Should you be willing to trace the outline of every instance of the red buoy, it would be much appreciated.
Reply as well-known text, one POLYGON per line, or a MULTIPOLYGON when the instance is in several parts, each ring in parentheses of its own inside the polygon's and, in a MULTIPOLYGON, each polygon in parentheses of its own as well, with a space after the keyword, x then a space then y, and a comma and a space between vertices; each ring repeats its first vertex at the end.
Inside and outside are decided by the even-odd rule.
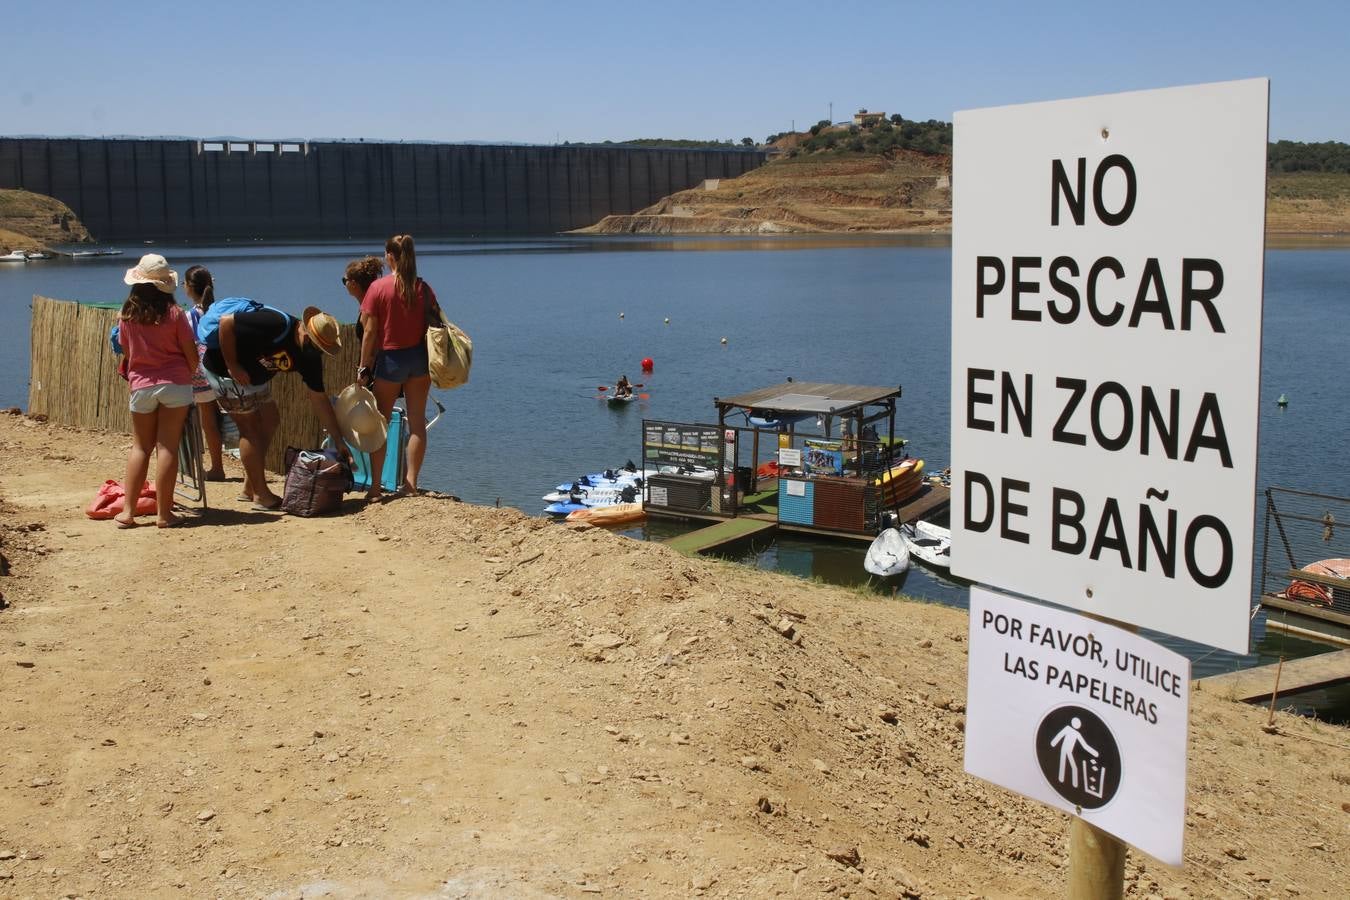
POLYGON ((641 367, 642 371, 647 372, 653 371, 654 365, 653 358, 648 357, 641 360, 641 367))

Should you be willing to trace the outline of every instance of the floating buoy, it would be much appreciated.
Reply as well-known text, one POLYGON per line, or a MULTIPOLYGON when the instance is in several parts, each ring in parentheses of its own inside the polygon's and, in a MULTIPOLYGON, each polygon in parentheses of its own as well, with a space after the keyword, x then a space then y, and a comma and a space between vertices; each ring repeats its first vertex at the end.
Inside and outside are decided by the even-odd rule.
POLYGON ((668 325, 670 322, 670 320, 667 316, 664 320, 664 323, 668 325))
POLYGON ((1277 400, 1277 405, 1281 407, 1286 407, 1288 404, 1288 398, 1282 393, 1277 400))
POLYGON ((726 337, 722 337, 720 341, 721 345, 725 345, 729 342, 728 341, 726 337))
POLYGON ((654 367, 654 362, 652 358, 648 357, 641 360, 641 369, 645 372, 651 372, 654 367))
POLYGON ((619 313, 619 318, 622 319, 625 317, 625 314, 622 312, 619 313))

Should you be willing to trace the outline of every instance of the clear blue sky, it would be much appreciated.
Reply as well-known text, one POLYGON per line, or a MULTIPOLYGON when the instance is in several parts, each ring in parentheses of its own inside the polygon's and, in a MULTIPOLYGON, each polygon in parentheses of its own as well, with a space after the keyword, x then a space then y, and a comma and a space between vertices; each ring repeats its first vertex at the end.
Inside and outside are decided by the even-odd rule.
POLYGON ((159 135, 553 142, 651 137, 760 140, 795 123, 801 130, 833 111, 837 121, 860 107, 950 121, 955 110, 1259 76, 1272 78, 1271 139, 1350 141, 1350 2, 1105 3, 768 1, 594 2, 587 0, 468 2, 253 2, 94 3, 77 0, 9 12, 0 63, 1 134, 159 135))

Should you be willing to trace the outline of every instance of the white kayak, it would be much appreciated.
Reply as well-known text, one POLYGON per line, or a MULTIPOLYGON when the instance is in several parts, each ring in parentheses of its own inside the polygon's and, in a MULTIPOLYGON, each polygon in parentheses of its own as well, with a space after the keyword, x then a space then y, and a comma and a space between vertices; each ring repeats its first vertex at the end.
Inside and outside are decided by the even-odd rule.
POLYGON ((909 567, 910 552, 904 538, 897 529, 889 528, 882 531, 868 548, 864 561, 864 569, 871 574, 885 577, 900 574, 909 567))
POLYGON ((717 473, 714 469, 695 465, 663 465, 658 468, 658 474, 672 474, 704 481, 715 481, 717 473))
POLYGON ((950 559, 951 533, 949 529, 925 521, 919 521, 914 523, 902 525, 901 534, 910 554, 926 564, 937 568, 950 569, 950 559))

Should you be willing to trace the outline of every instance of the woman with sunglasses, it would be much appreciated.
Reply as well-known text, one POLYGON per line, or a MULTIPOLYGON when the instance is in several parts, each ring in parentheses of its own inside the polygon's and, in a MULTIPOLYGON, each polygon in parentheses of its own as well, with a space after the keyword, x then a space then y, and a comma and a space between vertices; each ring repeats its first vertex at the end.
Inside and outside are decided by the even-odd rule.
MULTIPOLYGON (((353 260, 347 264, 342 280, 343 285, 351 297, 360 305, 371 285, 384 274, 384 261, 376 256, 368 256, 361 259, 353 260)), ((363 336, 364 330, 358 316, 357 335, 359 341, 363 336)))

